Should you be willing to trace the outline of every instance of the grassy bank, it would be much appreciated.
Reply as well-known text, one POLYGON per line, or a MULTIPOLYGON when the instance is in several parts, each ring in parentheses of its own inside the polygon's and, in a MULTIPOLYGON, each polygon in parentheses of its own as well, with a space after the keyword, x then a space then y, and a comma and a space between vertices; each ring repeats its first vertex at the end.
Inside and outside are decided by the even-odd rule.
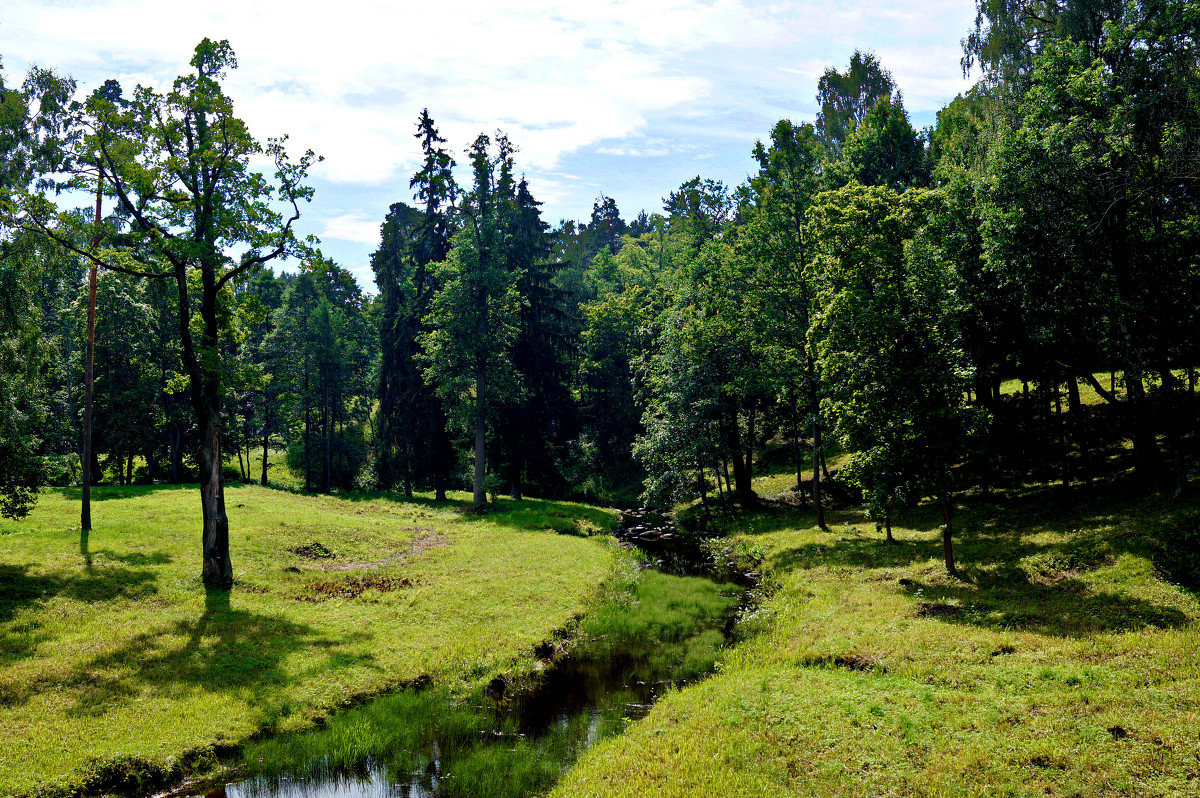
POLYGON ((676 576, 634 567, 632 556, 606 586, 606 598, 581 621, 568 656, 551 669, 541 669, 506 683, 472 690, 436 688, 398 691, 337 715, 319 729, 296 734, 278 735, 246 746, 232 765, 245 791, 267 795, 288 794, 287 785, 304 782, 311 794, 324 794, 349 781, 371 793, 363 779, 409 788, 414 794, 472 798, 507 798, 543 795, 582 752, 596 742, 621 733, 642 712, 663 682, 695 678, 710 671, 725 641, 721 631, 742 594, 734 585, 719 586, 704 578, 676 576))
POLYGON ((555 796, 830 795, 1195 795, 1200 786, 1200 605, 1195 594, 1174 584, 1158 542, 1164 534, 1194 522, 1196 505, 1143 498, 1115 483, 1065 491, 1059 488, 1017 490, 961 512, 957 548, 963 579, 949 579, 940 563, 938 520, 931 514, 909 518, 892 546, 857 513, 832 513, 829 533, 813 528, 812 515, 779 507, 743 518, 740 540, 762 556, 777 590, 745 624, 761 633, 727 653, 716 677, 663 698, 646 719, 588 753, 551 794, 555 796))
POLYGON ((101 775, 139 774, 205 760, 216 746, 239 743, 262 729, 303 729, 349 701, 427 675, 439 681, 483 680, 517 661, 584 610, 614 566, 615 552, 598 540, 554 532, 611 525, 606 511, 536 500, 501 505, 501 512, 478 517, 461 514, 464 503, 400 502, 389 496, 309 497, 254 487, 228 487, 235 586, 229 594, 206 594, 200 582, 198 495, 194 487, 103 488, 94 493, 94 527, 85 544, 79 537, 77 490, 46 493, 29 519, 0 526, 0 794, 26 793, 41 787, 69 790, 101 775))

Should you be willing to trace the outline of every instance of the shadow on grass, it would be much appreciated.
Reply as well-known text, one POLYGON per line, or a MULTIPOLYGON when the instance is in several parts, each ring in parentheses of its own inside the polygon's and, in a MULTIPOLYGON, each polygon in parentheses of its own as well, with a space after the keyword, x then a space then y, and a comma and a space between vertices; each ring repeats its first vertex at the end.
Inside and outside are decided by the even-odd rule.
MULTIPOLYGON (((902 589, 918 600, 919 614, 949 622, 997 629, 1021 629, 1053 636, 1084 637, 1099 633, 1186 626, 1195 620, 1177 607, 1090 586, 1080 575, 1113 563, 1124 553, 1146 558, 1170 578, 1163 529, 1181 525, 1187 530, 1200 529, 1197 501, 1173 501, 1151 494, 1125 476, 1065 490, 1058 486, 1023 486, 989 498, 969 497, 956 517, 955 552, 961 570, 959 583, 935 577, 926 581, 902 579, 902 589)), ((931 508, 923 508, 924 523, 913 524, 905 518, 903 538, 890 545, 879 535, 849 527, 842 534, 838 523, 865 523, 861 513, 830 514, 830 536, 774 553, 769 563, 777 570, 800 570, 822 567, 862 569, 900 569, 942 559, 940 536, 933 534, 913 540, 904 532, 936 530, 931 508)), ((746 518, 750 534, 810 526, 811 512, 784 510, 746 518)))
POLYGON ((1052 582, 1031 581, 1021 570, 1009 569, 981 580, 978 588, 950 586, 913 581, 904 588, 910 594, 923 600, 918 609, 947 622, 983 627, 995 630, 1021 630, 1059 637, 1084 637, 1103 632, 1124 632, 1150 628, 1174 628, 1188 625, 1194 620, 1177 608, 1161 606, 1135 597, 1105 592, 1093 592, 1078 578, 1065 578, 1052 582))
MULTIPOLYGON (((137 599, 157 594, 156 575, 150 571, 113 567, 98 569, 87 568, 83 573, 39 575, 30 573, 31 565, 0 564, 0 623, 11 622, 24 607, 44 602, 61 595, 77 601, 96 603, 122 598, 137 599)), ((44 631, 41 620, 33 619, 0 630, 0 666, 6 666, 36 656, 38 646, 51 639, 52 635, 44 631)), ((0 707, 10 706, 23 701, 32 685, 0 684, 0 707)))
POLYGON ((29 573, 32 565, 0 564, 0 622, 10 621, 25 606, 61 595, 77 601, 92 603, 110 601, 119 598, 144 598, 157 593, 156 576, 152 571, 117 567, 98 569, 89 568, 79 573, 35 575, 29 573))
POLYGON ((332 649, 350 640, 322 637, 311 627, 277 616, 260 614, 230 607, 230 591, 207 590, 204 612, 194 620, 185 620, 134 636, 118 646, 81 664, 67 681, 76 702, 68 713, 77 716, 100 716, 118 704, 134 700, 147 690, 160 697, 186 696, 199 689, 209 693, 229 693, 251 705, 269 709, 276 702, 279 692, 295 680, 283 668, 284 659, 300 648, 325 649, 333 668, 342 668, 374 661, 370 654, 349 657, 332 649))
POLYGON ((450 498, 445 501, 436 501, 430 497, 418 494, 411 497, 392 491, 346 491, 332 494, 337 498, 353 502, 366 501, 386 501, 434 510, 455 510, 465 522, 485 521, 522 531, 539 531, 556 526, 558 522, 573 520, 587 521, 605 532, 615 524, 611 510, 594 506, 534 498, 515 500, 500 497, 496 503, 489 503, 483 510, 475 511, 470 500, 450 498))
MULTIPOLYGON (((161 492, 198 491, 198 483, 180 483, 178 484, 164 484, 121 486, 93 486, 91 490, 91 501, 107 501, 150 496, 161 492)), ((82 501, 81 489, 76 487, 50 489, 71 501, 82 501)))

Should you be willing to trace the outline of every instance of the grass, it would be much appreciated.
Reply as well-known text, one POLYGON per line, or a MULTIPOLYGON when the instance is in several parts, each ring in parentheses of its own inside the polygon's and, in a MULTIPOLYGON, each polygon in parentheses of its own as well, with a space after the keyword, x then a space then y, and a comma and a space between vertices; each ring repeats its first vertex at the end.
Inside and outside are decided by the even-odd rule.
POLYGON ((721 631, 726 618, 742 596, 742 590, 732 585, 720 585, 704 577, 683 577, 646 569, 629 592, 621 592, 583 619, 580 632, 592 641, 587 654, 597 658, 630 654, 650 660, 648 670, 676 682, 693 680, 712 671, 720 650, 725 647, 725 638, 721 631))
POLYGON ((319 792, 341 782, 366 777, 440 795, 503 798, 543 794, 584 750, 598 741, 621 733, 628 726, 630 707, 644 706, 647 682, 695 677, 711 669, 725 641, 720 631, 741 591, 719 587, 707 579, 674 576, 625 567, 613 575, 605 602, 582 620, 570 658, 555 670, 532 673, 497 696, 478 688, 468 691, 439 688, 396 692, 335 716, 323 728, 299 734, 280 735, 246 746, 239 760, 238 779, 249 777, 248 790, 304 782, 319 792))
POLYGON ((739 542, 763 557, 773 593, 741 621, 744 642, 723 655, 717 676, 664 697, 642 722, 591 750, 552 792, 552 796, 1003 795, 1196 795, 1200 781, 1200 600, 1164 576, 1157 536, 1195 513, 1195 504, 1142 498, 1119 481, 1070 490, 1033 485, 995 497, 995 503, 974 502, 958 514, 956 552, 964 577, 952 580, 940 564, 938 517, 925 510, 897 525, 893 546, 856 512, 830 512, 830 532, 816 529, 810 513, 777 508, 743 517, 739 542))
POLYGON ((94 492, 94 529, 83 542, 78 529, 78 489, 47 491, 28 520, 0 525, 0 794, 63 793, 85 787, 93 791, 202 765, 224 746, 240 744, 262 731, 309 729, 336 709, 426 675, 438 683, 482 683, 499 671, 533 667, 533 649, 591 607, 621 556, 598 539, 554 533, 554 527, 600 528, 614 523, 607 512, 578 505, 541 501, 501 502, 498 513, 463 515, 466 497, 442 506, 422 497, 403 502, 388 494, 305 496, 251 486, 227 487, 235 584, 231 592, 206 593, 200 582, 198 497, 195 486, 100 488, 94 492))

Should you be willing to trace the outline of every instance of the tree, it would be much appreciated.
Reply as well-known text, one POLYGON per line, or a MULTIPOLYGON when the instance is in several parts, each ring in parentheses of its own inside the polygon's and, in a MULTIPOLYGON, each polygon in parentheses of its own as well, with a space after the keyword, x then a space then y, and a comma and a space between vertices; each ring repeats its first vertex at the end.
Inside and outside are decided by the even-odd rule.
POLYGON ((44 195, 28 195, 24 207, 26 224, 103 268, 152 279, 170 279, 175 283, 182 359, 188 382, 188 395, 200 434, 199 459, 203 522, 203 582, 210 587, 227 587, 233 580, 221 463, 225 365, 219 352, 234 282, 265 262, 299 252, 301 245, 292 232, 301 201, 309 200, 313 191, 302 184, 314 157, 309 151, 296 163, 289 161, 282 138, 271 140, 265 148, 252 138, 219 83, 237 62, 228 42, 203 39, 190 62, 195 74, 178 77, 165 95, 140 86, 126 108, 95 94, 82 110, 71 156, 63 165, 71 176, 66 186, 78 190, 92 190, 98 179, 127 222, 126 246, 94 253, 79 247, 78 222, 70 214, 59 214, 44 195), (273 179, 251 169, 250 159, 264 153, 276 163, 273 179), (225 250, 244 245, 244 253, 232 261, 225 250), (287 218, 277 210, 280 204, 290 209, 287 218))
POLYGON ((509 355, 518 330, 520 298, 516 287, 520 275, 507 269, 505 232, 515 189, 512 170, 512 146, 500 135, 494 154, 490 137, 480 134, 469 150, 474 182, 460 207, 461 227, 453 236, 449 257, 436 268, 439 287, 434 296, 428 318, 431 329, 421 335, 425 378, 454 412, 462 426, 474 432, 473 500, 477 507, 487 502, 485 479, 487 458, 486 435, 490 412, 514 389, 514 376, 509 355))
MULTIPOLYGON (((1197 291, 1194 268, 1199 175, 1194 154, 1200 146, 1200 72, 1197 68, 1194 22, 1177 3, 1150 2, 1128 5, 1094 39, 1075 40, 1059 33, 1039 46, 1026 77, 1028 88, 1020 101, 1020 125, 997 142, 992 160, 991 189, 984 210, 984 249, 990 267, 1022 289, 1022 318, 1036 347, 1035 356, 1044 373, 1061 371, 1095 383, 1092 371, 1104 364, 1125 374, 1129 426, 1137 472, 1154 479, 1162 473, 1155 423, 1164 425, 1172 455, 1176 493, 1183 491, 1186 474, 1181 443, 1180 386, 1171 369, 1189 364, 1197 291), (1161 383, 1159 408, 1148 384, 1161 383)), ((1102 388, 1097 392, 1115 406, 1118 397, 1102 388)))
POLYGON ((392 205, 381 229, 381 243, 371 260, 380 294, 380 326, 381 360, 378 388, 377 478, 381 487, 402 486, 410 496, 414 480, 434 483, 436 500, 444 500, 452 455, 444 406, 433 385, 424 380, 420 357, 420 336, 430 330, 426 321, 437 285, 435 264, 444 260, 451 248, 453 206, 459 191, 452 174, 454 163, 426 108, 419 119, 417 134, 425 157, 422 166, 409 183, 421 208, 412 208, 400 202, 392 205))
POLYGON ((21 229, 20 201, 43 171, 51 171, 61 160, 60 140, 61 120, 76 84, 44 70, 33 69, 21 90, 7 88, 0 79, 0 517, 22 518, 36 502, 39 489, 47 480, 43 444, 48 413, 42 369, 49 356, 34 298, 44 262, 37 237, 21 229))
POLYGON ((772 355, 786 388, 792 408, 796 455, 797 487, 802 483, 801 428, 811 429, 813 474, 812 493, 819 527, 825 527, 821 490, 822 426, 819 404, 820 378, 807 344, 815 291, 806 269, 815 247, 805 220, 814 197, 823 187, 824 177, 820 143, 812 125, 780 120, 772 131, 769 147, 759 142, 753 151, 760 171, 748 182, 744 212, 746 223, 737 236, 737 245, 755 266, 754 290, 760 294, 772 355))
POLYGON ((894 96, 886 95, 878 99, 858 125, 854 127, 844 141, 840 158, 834 168, 835 175, 846 181, 855 180, 865 185, 886 186, 898 191, 911 187, 920 187, 928 184, 929 173, 922 136, 913 129, 898 93, 894 96))
POLYGON ((818 82, 817 100, 821 109, 817 115, 815 127, 819 139, 825 147, 828 155, 833 158, 840 154, 842 145, 856 126, 863 121, 879 99, 894 94, 895 85, 890 71, 884 69, 873 53, 855 50, 844 74, 833 67, 827 68, 818 82))
POLYGON ((953 323, 950 269, 934 238, 922 232, 926 217, 939 212, 940 197, 916 190, 901 195, 882 187, 852 185, 818 196, 809 219, 820 250, 810 269, 821 288, 811 338, 825 383, 823 405, 851 457, 841 471, 847 481, 863 490, 872 515, 886 526, 889 539, 892 514, 931 496, 939 503, 944 518, 943 541, 946 568, 953 574, 951 501, 957 480, 955 469, 969 451, 971 436, 979 421, 978 412, 964 405, 968 373, 953 323))

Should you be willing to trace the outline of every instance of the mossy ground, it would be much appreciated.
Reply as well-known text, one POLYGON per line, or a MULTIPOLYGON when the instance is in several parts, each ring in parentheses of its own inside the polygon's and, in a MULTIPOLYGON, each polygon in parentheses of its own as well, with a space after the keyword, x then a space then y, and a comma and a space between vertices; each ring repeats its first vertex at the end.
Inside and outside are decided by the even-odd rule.
POLYGON ((828 533, 814 527, 811 513, 779 506, 740 518, 739 550, 761 556, 775 591, 743 623, 746 642, 726 652, 715 677, 667 696, 623 735, 593 748, 554 790, 552 796, 1005 795, 1195 795, 1200 789, 1200 607, 1196 594, 1172 582, 1161 558, 1160 533, 1196 512, 1194 503, 1144 497, 1119 481, 1071 488, 1032 486, 968 502, 957 518, 956 550, 962 577, 948 577, 940 559, 940 520, 929 510, 897 523, 894 546, 857 512, 831 512, 828 533))
POLYGON ((43 787, 60 793, 125 769, 133 780, 185 760, 202 761, 213 746, 238 743, 263 730, 302 729, 347 703, 428 674, 440 682, 481 680, 533 660, 532 649, 592 606, 619 556, 599 538, 554 533, 563 524, 586 529, 612 526, 610 513, 577 505, 541 501, 501 502, 498 513, 464 515, 465 496, 446 504, 373 493, 320 498, 249 486, 227 487, 235 586, 228 593, 206 593, 200 582, 199 493, 193 485, 96 489, 93 507, 94 528, 83 545, 78 527, 78 490, 47 491, 28 520, 0 525, 0 794, 22 794, 43 787))

